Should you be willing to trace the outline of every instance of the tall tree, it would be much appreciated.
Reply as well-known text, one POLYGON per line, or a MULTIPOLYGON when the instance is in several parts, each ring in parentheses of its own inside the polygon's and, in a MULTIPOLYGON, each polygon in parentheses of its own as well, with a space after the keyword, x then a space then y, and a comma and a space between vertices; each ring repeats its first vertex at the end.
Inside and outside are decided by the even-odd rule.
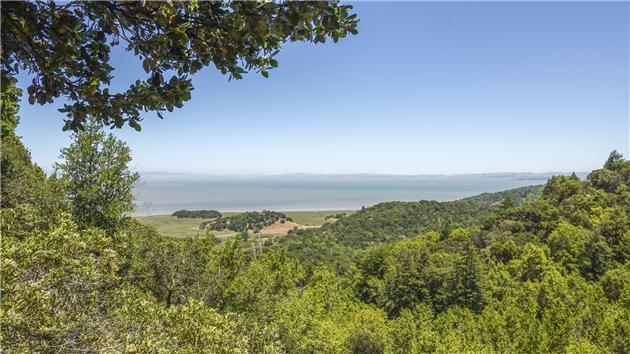
POLYGON ((306 2, 281 1, 277 2, 250 1, 70 1, 57 4, 53 1, 1 1, 0 6, 2 19, 1 44, 2 68, 11 74, 27 69, 36 76, 28 89, 30 103, 46 104, 63 95, 75 103, 67 104, 60 110, 68 115, 64 129, 80 130, 89 115, 106 125, 113 124, 120 129, 125 122, 139 131, 142 111, 155 111, 161 119, 163 111, 182 107, 183 103, 191 98, 192 76, 205 66, 213 66, 231 78, 241 79, 243 73, 253 70, 268 78, 268 70, 278 66, 275 56, 285 41, 325 42, 327 37, 336 42, 350 33, 357 34, 356 26, 359 21, 354 14, 350 14, 351 6, 326 1, 306 2), (126 44, 126 50, 135 53, 148 76, 144 81, 138 80, 125 92, 110 92, 109 87, 114 69, 109 63, 110 49, 122 42, 126 44))
POLYGON ((452 305, 465 307, 480 314, 488 302, 487 288, 488 288, 486 277, 481 260, 479 258, 477 249, 472 242, 465 242, 465 251, 460 260, 456 266, 454 277, 452 295, 452 305))
POLYGON ((515 203, 514 202, 510 196, 506 196, 506 198, 501 202, 500 207, 503 210, 516 207, 515 203))
POLYGON ((124 142, 117 140, 113 134, 106 134, 98 123, 92 121, 85 125, 85 130, 72 134, 73 142, 68 148, 62 148, 60 158, 64 160, 61 164, 55 164, 55 168, 60 176, 68 182, 68 198, 71 204, 72 214, 79 227, 95 226, 106 230, 115 230, 120 228, 125 217, 135 210, 133 188, 138 185, 140 178, 139 173, 134 173, 129 170, 129 164, 131 160, 130 149, 124 142))

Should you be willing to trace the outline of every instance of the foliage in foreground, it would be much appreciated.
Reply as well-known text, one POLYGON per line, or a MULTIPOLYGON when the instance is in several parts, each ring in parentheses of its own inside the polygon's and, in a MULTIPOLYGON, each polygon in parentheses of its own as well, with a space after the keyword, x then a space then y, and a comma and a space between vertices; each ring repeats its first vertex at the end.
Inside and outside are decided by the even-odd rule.
POLYGON ((249 69, 268 77, 268 70, 279 66, 275 58, 286 41, 325 42, 327 38, 336 42, 350 34, 357 34, 356 26, 359 21, 350 11, 353 6, 324 1, 311 2, 169 1, 131 2, 109 1, 68 1, 64 2, 18 1, 4 1, 0 3, 2 15, 1 50, 2 80, 14 76, 21 70, 27 71, 35 76, 28 90, 30 104, 45 105, 62 96, 72 102, 59 111, 67 113, 64 129, 80 130, 91 115, 100 123, 121 127, 126 123, 139 131, 142 112, 155 111, 161 119, 163 111, 179 108, 190 99, 193 88, 191 77, 205 67, 214 67, 230 79, 240 79, 249 69), (145 79, 139 78, 126 91, 112 92, 111 85, 113 68, 109 61, 111 47, 122 44, 137 57, 147 75, 145 79))

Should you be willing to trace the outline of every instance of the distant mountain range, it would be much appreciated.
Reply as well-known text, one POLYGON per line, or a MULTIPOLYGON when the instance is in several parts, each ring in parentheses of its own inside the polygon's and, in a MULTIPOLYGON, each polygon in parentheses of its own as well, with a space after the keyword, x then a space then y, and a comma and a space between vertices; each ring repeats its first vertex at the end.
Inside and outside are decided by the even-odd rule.
MULTIPOLYGON (((139 171, 143 180, 151 181, 186 180, 234 179, 271 178, 508 178, 518 180, 536 180, 545 181, 556 175, 564 175, 569 176, 572 172, 549 172, 541 173, 519 172, 485 173, 477 174, 428 175, 412 175, 390 174, 359 173, 351 174, 308 174, 304 173, 265 175, 261 174, 235 175, 200 174, 196 173, 183 173, 139 171)), ((575 172, 578 177, 582 179, 586 178, 588 172, 575 172)))

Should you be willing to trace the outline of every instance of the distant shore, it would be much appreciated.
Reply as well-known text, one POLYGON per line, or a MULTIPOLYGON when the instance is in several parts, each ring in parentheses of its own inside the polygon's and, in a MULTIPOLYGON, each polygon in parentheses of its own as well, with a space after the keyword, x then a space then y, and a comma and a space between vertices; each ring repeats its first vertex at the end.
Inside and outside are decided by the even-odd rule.
POLYGON ((490 192, 495 192, 538 184, 542 184, 547 181, 517 180, 505 176, 474 178, 275 178, 171 179, 146 179, 144 185, 136 191, 138 197, 137 204, 140 215, 164 215, 179 210, 213 210, 238 212, 267 210, 296 212, 317 211, 355 210, 382 202, 393 201, 416 201, 423 200, 450 201, 490 192))
MULTIPOLYGON (((545 172, 541 173, 523 172, 477 173, 479 174, 457 174, 443 175, 439 174, 429 175, 378 174, 370 173, 340 174, 308 174, 304 173, 286 174, 275 174, 271 175, 257 174, 238 175, 234 174, 223 175, 203 173, 179 173, 156 171, 138 171, 144 180, 160 181, 175 180, 202 180, 225 179, 256 179, 260 178, 275 179, 314 179, 365 178, 506 178, 516 180, 536 180, 545 181, 554 176, 561 175, 570 176, 573 172, 545 172)), ((580 178, 585 179, 589 172, 574 172, 580 178)))

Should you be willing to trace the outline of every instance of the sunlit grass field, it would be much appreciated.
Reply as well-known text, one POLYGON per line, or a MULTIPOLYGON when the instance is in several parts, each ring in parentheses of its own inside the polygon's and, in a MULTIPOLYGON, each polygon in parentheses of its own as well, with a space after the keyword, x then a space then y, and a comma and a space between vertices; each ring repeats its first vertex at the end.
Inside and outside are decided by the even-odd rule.
MULTIPOLYGON (((159 233, 165 236, 178 238, 185 237, 191 237, 198 234, 203 235, 205 231, 198 228, 202 222, 211 220, 213 219, 172 218, 171 215, 159 215, 153 216, 138 217, 138 220, 146 224, 152 225, 156 227, 159 233)), ((339 214, 345 212, 348 216, 355 212, 354 210, 343 210, 341 211, 314 211, 292 212, 283 212, 287 217, 291 217, 293 221, 301 225, 316 226, 324 225, 326 216, 339 214)), ((211 231, 216 236, 226 236, 233 235, 233 232, 225 232, 211 231)), ((239 214, 234 212, 220 212, 224 216, 239 214)))
POLYGON ((357 211, 354 210, 344 210, 340 211, 315 211, 293 212, 282 212, 293 219, 293 221, 301 225, 310 226, 321 226, 326 222, 325 219, 326 216, 340 214, 345 212, 348 216, 357 211))

